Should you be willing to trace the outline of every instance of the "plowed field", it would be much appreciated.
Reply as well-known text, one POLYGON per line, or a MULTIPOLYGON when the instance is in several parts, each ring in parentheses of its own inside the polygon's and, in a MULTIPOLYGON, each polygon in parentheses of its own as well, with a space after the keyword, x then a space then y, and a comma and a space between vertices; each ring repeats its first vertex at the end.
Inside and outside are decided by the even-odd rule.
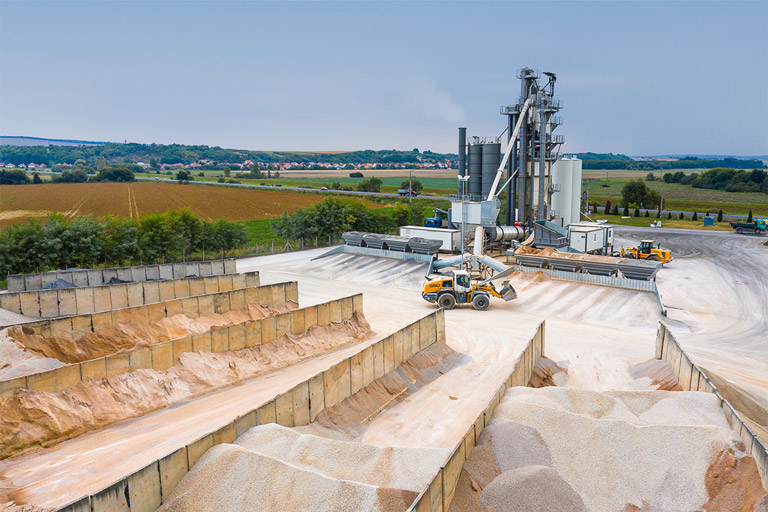
POLYGON ((70 217, 86 214, 97 216, 112 214, 117 216, 133 218, 149 213, 158 213, 187 206, 201 218, 208 220, 222 218, 234 221, 252 220, 278 217, 285 211, 293 211, 321 201, 324 197, 318 194, 314 194, 207 186, 141 182, 137 183, 84 183, 2 186, 0 190, 0 226, 23 222, 32 217, 44 217, 50 212, 58 212, 70 217))

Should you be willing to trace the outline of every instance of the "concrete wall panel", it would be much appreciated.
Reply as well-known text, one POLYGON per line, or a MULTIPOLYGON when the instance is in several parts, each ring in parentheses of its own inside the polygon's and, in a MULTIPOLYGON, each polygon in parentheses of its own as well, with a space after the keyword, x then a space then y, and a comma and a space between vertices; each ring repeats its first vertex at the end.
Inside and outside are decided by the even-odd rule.
POLYGON ((166 317, 166 311, 164 303, 154 303, 146 306, 147 316, 148 322, 156 322, 166 317))
POLYGON ((28 316, 38 317, 40 315, 39 294, 21 294, 20 297, 20 306, 21 314, 28 316))
POLYGON ((145 267, 145 273, 148 280, 158 280, 161 278, 159 266, 157 265, 150 265, 145 267))
POLYGON ((361 352, 361 363, 363 375, 363 382, 362 380, 363 387, 367 386, 375 380, 374 373, 374 363, 373 348, 369 346, 361 352))
POLYGON ((261 407, 257 410, 257 424, 262 425, 270 423, 275 423, 277 419, 276 404, 274 400, 261 407))
POLYGON ((244 433, 251 428, 257 425, 257 411, 255 410, 241 417, 236 419, 234 423, 235 432, 235 436, 238 437, 244 433))
POLYGON ((96 331, 113 327, 113 317, 111 311, 104 311, 106 312, 101 312, 90 315, 94 331, 96 331))
POLYGON ((159 468, 161 489, 163 498, 169 497, 172 492, 183 477, 188 471, 187 447, 184 447, 159 460, 159 468))
POLYGON ((217 295, 213 295, 214 299, 214 309, 215 313, 220 314, 228 312, 232 309, 230 309, 229 294, 219 294, 217 295))
POLYGON ((387 373, 394 370, 396 366, 398 366, 399 362, 395 360, 394 349, 394 340, 393 336, 389 336, 383 340, 384 348, 384 372, 387 373))
POLYGON ((225 274, 232 274, 236 273, 236 260, 234 259, 227 259, 223 261, 223 266, 224 266, 223 270, 225 274))
POLYGON ((125 285, 127 292, 128 301, 128 305, 131 307, 145 305, 143 289, 143 283, 137 282, 139 283, 130 283, 125 285))
POLYGON ((50 273, 45 273, 43 280, 43 286, 53 281, 58 278, 66 281, 73 284, 73 271, 60 271, 62 272, 50 273))
POLYGON ((53 290, 49 291, 42 291, 38 292, 40 316, 47 317, 54 317, 59 316, 59 308, 58 303, 57 290, 53 290))
POLYGON ((330 308, 327 303, 317 304, 317 325, 322 326, 329 325, 330 321, 330 308))
POLYGON ((101 269, 86 270, 87 278, 87 282, 89 287, 101 286, 104 284, 103 273, 101 269))
POLYGON ((234 290, 229 294, 230 298, 230 306, 231 310, 240 310, 246 308, 245 292, 241 289, 237 289, 239 290, 234 290))
POLYGON ((276 316, 276 338, 279 338, 291 331, 291 313, 284 313, 276 316))
POLYGON ((200 316, 206 316, 211 315, 215 313, 214 302, 213 296, 209 295, 202 295, 197 298, 198 302, 198 310, 200 316))
POLYGON ((352 297, 353 303, 353 308, 354 312, 363 314, 363 295, 361 294, 357 294, 352 297))
POLYGON ((113 354, 106 357, 106 365, 107 377, 115 377, 130 371, 130 358, 129 353, 119 353, 117 354, 113 354))
POLYGON ((131 308, 121 308, 110 312, 113 318, 113 322, 116 326, 130 324, 134 321, 131 314, 131 308))
POLYGON ((176 298, 175 292, 174 281, 159 281, 157 282, 159 289, 159 297, 160 301, 167 301, 176 298))
POLYGON ((128 307, 128 301, 127 290, 125 286, 110 286, 111 305, 112 309, 116 309, 128 307))
POLYGON ((192 347, 194 352, 212 352, 212 339, 210 331, 205 333, 197 334, 192 337, 192 347))
POLYGON ((294 427, 293 406, 293 396, 291 390, 285 394, 280 396, 275 399, 277 417, 276 422, 280 425, 290 427, 294 427))
MULTIPOLYGON (((70 318, 64 318, 55 320, 50 323, 50 335, 58 337, 70 337, 72 332, 72 326, 70 318)), ((45 326, 41 326, 41 330, 43 330, 45 326)))
POLYGON ((304 327, 305 331, 309 331, 312 327, 317 325, 318 319, 317 310, 317 306, 310 306, 304 309, 304 327))
POLYGON ((117 277, 122 281, 126 281, 130 282, 133 278, 132 269, 131 267, 121 267, 116 269, 117 271, 117 277))
POLYGON ((318 414, 324 410, 325 406, 323 374, 319 374, 309 380, 309 399, 310 421, 314 421, 318 414))
POLYGON ((140 369, 153 369, 152 358, 152 350, 148 347, 142 347, 129 351, 129 371, 134 371, 140 369))
POLYGON ((229 332, 229 350, 232 351, 241 350, 246 348, 245 326, 242 324, 239 325, 233 325, 228 328, 229 332))
POLYGON ((94 311, 99 312, 108 311, 113 309, 111 299, 110 287, 99 286, 101 287, 92 288, 93 294, 94 311))
POLYGON ((189 290, 190 296, 194 296, 201 295, 205 294, 205 285, 204 278, 195 278, 189 280, 189 290))
POLYGON ((131 512, 127 500, 127 495, 126 491, 127 485, 127 481, 123 480, 91 497, 91 502, 92 512, 131 512))
POLYGON ((236 436, 234 425, 234 423, 229 423, 213 433, 214 443, 216 445, 220 444, 231 443, 235 440, 236 436))
POLYGON ((95 312, 96 310, 94 306, 94 288, 87 287, 85 288, 78 288, 74 289, 75 293, 75 299, 77 311, 77 314, 89 314, 95 312))
POLYGON ((72 272, 72 279, 71 283, 78 287, 85 287, 89 286, 88 281, 88 273, 81 271, 79 272, 72 272))
POLYGON ((353 395, 363 388, 363 377, 362 354, 358 353, 351 356, 350 360, 351 372, 350 380, 351 384, 351 391, 353 395))
POLYGON ((229 291, 234 289, 233 275, 224 275, 218 277, 218 285, 220 291, 229 291))
POLYGON ((292 301, 298 303, 299 301, 298 283, 294 281, 286 284, 285 295, 285 301, 292 301))
POLYGON ((212 275, 212 266, 210 261, 201 261, 198 265, 198 275, 201 276, 208 276, 212 275))
POLYGON ((229 350, 229 333, 227 328, 219 328, 211 331, 211 351, 215 353, 225 352, 229 350))
POLYGON ((59 508, 59 512, 91 512, 91 502, 90 497, 86 497, 74 503, 72 503, 60 509, 59 508))
POLYGON ((15 292, 24 291, 28 289, 33 289, 27 287, 25 283, 25 276, 22 274, 18 274, 16 275, 9 275, 7 278, 7 284, 9 292, 15 292))
POLYGON ((245 323, 245 342, 247 348, 251 348, 261 344, 262 342, 262 322, 259 320, 255 321, 245 323))
POLYGON ((142 283, 143 287, 144 300, 146 304, 150 304, 160 302, 160 292, 159 283, 154 281, 142 283))
POLYGON ((341 303, 338 301, 334 301, 329 303, 330 317, 331 322, 338 323, 342 321, 342 312, 341 303))
POLYGON ((182 303, 181 299, 176 299, 170 300, 164 303, 166 311, 166 316, 171 317, 177 315, 183 314, 182 303))
POLYGON ((127 479, 130 507, 130 512, 153 512, 160 506, 162 501, 161 494, 161 484, 160 479, 159 464, 156 462, 133 474, 127 479))
POLYGON ((174 294, 175 298, 181 298, 190 296, 190 287, 189 280, 183 279, 175 279, 173 282, 174 290, 174 294))
POLYGON ((172 341, 173 361, 174 365, 178 362, 180 357, 182 353, 189 352, 193 351, 192 336, 176 339, 172 341))
POLYGON ((105 268, 107 269, 102 269, 102 275, 103 283, 107 284, 110 280, 114 279, 118 279, 118 273, 116 268, 105 268))
POLYGON ((304 334, 306 329, 304 324, 305 320, 305 311, 300 309, 301 310, 295 310, 289 313, 291 325, 290 330, 291 334, 296 335, 300 335, 304 334))
POLYGON ((245 293, 245 299, 247 304, 259 304, 258 298, 259 294, 258 289, 254 288, 246 288, 245 293))
POLYGON ((212 272, 213 275, 221 275, 225 273, 224 270, 224 264, 223 260, 211 260, 211 264, 212 272))
POLYGON ((348 359, 341 362, 336 365, 338 378, 337 383, 337 400, 340 402, 351 396, 351 373, 350 360, 348 359))
POLYGON ((57 291, 59 306, 59 315, 64 316, 70 316, 78 314, 77 306, 76 289, 72 288, 73 289, 62 289, 57 291))
POLYGON ((187 265, 184 263, 173 263, 172 266, 172 270, 173 278, 177 279, 185 277, 188 275, 187 269, 187 265))
POLYGON ((182 310, 183 314, 190 318, 199 318, 199 312, 198 297, 187 297, 182 299, 181 298, 182 306, 182 310))
POLYGON ((277 285, 270 286, 271 296, 270 303, 269 301, 268 305, 273 306, 281 304, 286 302, 286 291, 285 286, 277 285))
POLYGON ((303 426, 309 424, 310 420, 309 387, 307 382, 303 382, 297 386, 292 390, 294 421, 294 426, 303 426))
POLYGON ((26 376, 26 387, 31 390, 42 392, 55 392, 57 389, 56 375, 54 371, 47 371, 39 373, 26 376))
POLYGON ((130 320, 133 325, 144 325, 149 323, 149 315, 150 309, 145 306, 136 306, 128 309, 130 316, 130 320))
POLYGON ((261 322, 262 336, 262 344, 272 343, 277 337, 276 335, 277 329, 276 317, 272 316, 263 318, 261 322))
POLYGON ((446 339, 445 318, 444 310, 441 309, 437 311, 435 320, 436 326, 436 340, 439 342, 446 343, 446 339))
POLYGON ((326 408, 330 408, 339 403, 337 388, 338 374, 338 370, 336 366, 333 366, 324 372, 323 373, 323 383, 324 403, 326 408))
POLYGON ((14 313, 21 314, 21 308, 20 295, 16 293, 7 293, 5 294, 0 294, 0 308, 10 311, 14 313))
POLYGON ((245 278, 245 287, 248 288, 256 287, 260 285, 260 276, 258 272, 249 272, 244 274, 245 278))
POLYGON ((81 380, 80 371, 80 364, 72 364, 60 367, 54 370, 56 374, 57 391, 63 391, 78 384, 81 380))
POLYGON ((396 332, 391 336, 393 348, 394 356, 394 367, 399 365, 408 358, 405 356, 403 342, 403 336, 398 336, 396 332))
POLYGON ((159 279, 166 280, 174 278, 172 265, 166 264, 158 265, 159 279))
POLYGON ((26 388, 26 377, 18 377, 18 378, 2 381, 0 381, 0 397, 4 397, 11 396, 17 389, 21 389, 26 388))
POLYGON ((341 314, 342 320, 346 320, 352 318, 354 312, 353 303, 353 297, 346 297, 341 299, 341 314))
POLYGON ((27 275, 24 282, 27 290, 36 290, 40 289, 45 285, 51 282, 55 278, 53 274, 35 274, 31 275, 27 275))
POLYGON ((146 271, 146 266, 135 266, 131 268, 131 280, 135 282, 142 282, 147 280, 146 271))
POLYGON ((104 357, 96 359, 90 360, 80 363, 82 381, 95 380, 99 380, 106 377, 106 362, 104 357))
POLYGON ((372 345, 373 352, 374 370, 374 380, 380 378, 385 374, 384 367, 384 347, 383 343, 378 343, 372 345))
POLYGON ((213 446, 213 435, 210 434, 192 443, 187 446, 187 454, 188 466, 190 470, 199 459, 207 450, 213 446))
POLYGON ((215 293, 219 291, 219 283, 217 277, 204 277, 202 280, 204 289, 206 294, 215 293))
POLYGON ((167 342, 150 345, 152 356, 153 369, 157 371, 163 371, 168 369, 173 366, 173 350, 172 343, 167 342))

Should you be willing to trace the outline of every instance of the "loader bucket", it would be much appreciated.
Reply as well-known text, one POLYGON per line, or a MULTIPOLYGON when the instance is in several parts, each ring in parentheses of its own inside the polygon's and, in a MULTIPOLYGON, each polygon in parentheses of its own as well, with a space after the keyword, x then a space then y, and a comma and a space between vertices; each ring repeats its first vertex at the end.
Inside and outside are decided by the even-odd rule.
POLYGON ((505 281, 499 293, 505 301, 509 301, 513 300, 517 298, 517 294, 515 290, 509 282, 510 281, 505 281))

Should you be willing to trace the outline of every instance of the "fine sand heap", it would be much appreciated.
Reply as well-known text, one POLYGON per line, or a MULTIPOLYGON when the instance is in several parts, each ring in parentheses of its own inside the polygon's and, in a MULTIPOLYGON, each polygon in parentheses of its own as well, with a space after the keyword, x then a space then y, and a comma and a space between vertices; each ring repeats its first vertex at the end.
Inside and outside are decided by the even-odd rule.
POLYGON ((452 510, 577 511, 727 510, 750 511, 765 494, 754 460, 743 452, 743 444, 728 427, 714 394, 694 392, 640 391, 601 392, 550 387, 538 389, 516 387, 508 390, 467 461, 461 476, 452 510), (525 496, 538 496, 535 503, 525 496))
POLYGON ((149 345, 206 332, 216 328, 231 326, 293 310, 298 307, 296 302, 288 301, 273 307, 264 307, 257 304, 250 304, 244 308, 220 314, 214 314, 193 318, 180 314, 165 318, 155 322, 118 324, 117 326, 87 333, 75 339, 69 337, 53 336, 44 337, 23 326, 14 326, 6 329, 5 336, 27 351, 36 355, 56 359, 65 363, 76 363, 149 345))
POLYGON ((383 448, 300 433, 290 428, 270 424, 252 428, 231 444, 218 445, 208 450, 179 484, 159 512, 195 512, 231 510, 260 510, 365 511, 399 512, 408 508, 420 491, 430 483, 430 475, 448 456, 449 450, 431 449, 383 448))
POLYGON ((286 367, 331 351, 349 343, 360 341, 370 336, 372 330, 362 314, 356 312, 352 319, 326 326, 314 326, 301 336, 285 335, 270 343, 232 352, 212 353, 185 352, 181 355, 178 363, 166 371, 140 370, 96 381, 83 382, 60 393, 50 393, 21 389, 9 397, 0 400, 0 457, 4 458, 32 446, 47 446, 121 420, 136 417, 167 406, 264 373, 286 367))

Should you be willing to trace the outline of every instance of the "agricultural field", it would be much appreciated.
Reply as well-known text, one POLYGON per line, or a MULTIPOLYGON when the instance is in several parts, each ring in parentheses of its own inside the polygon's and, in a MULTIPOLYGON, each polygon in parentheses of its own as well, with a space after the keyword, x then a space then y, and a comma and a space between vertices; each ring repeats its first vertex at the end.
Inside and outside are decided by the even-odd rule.
POLYGON ((294 211, 321 201, 325 197, 319 194, 251 189, 140 182, 136 183, 85 183, 26 185, 5 185, 0 188, 0 226, 25 222, 29 218, 43 218, 50 212, 57 212, 71 218, 77 215, 90 214, 96 216, 113 215, 122 217, 135 218, 148 213, 159 213, 187 206, 202 219, 209 220, 223 218, 233 221, 241 221, 279 217, 285 211, 294 211))

